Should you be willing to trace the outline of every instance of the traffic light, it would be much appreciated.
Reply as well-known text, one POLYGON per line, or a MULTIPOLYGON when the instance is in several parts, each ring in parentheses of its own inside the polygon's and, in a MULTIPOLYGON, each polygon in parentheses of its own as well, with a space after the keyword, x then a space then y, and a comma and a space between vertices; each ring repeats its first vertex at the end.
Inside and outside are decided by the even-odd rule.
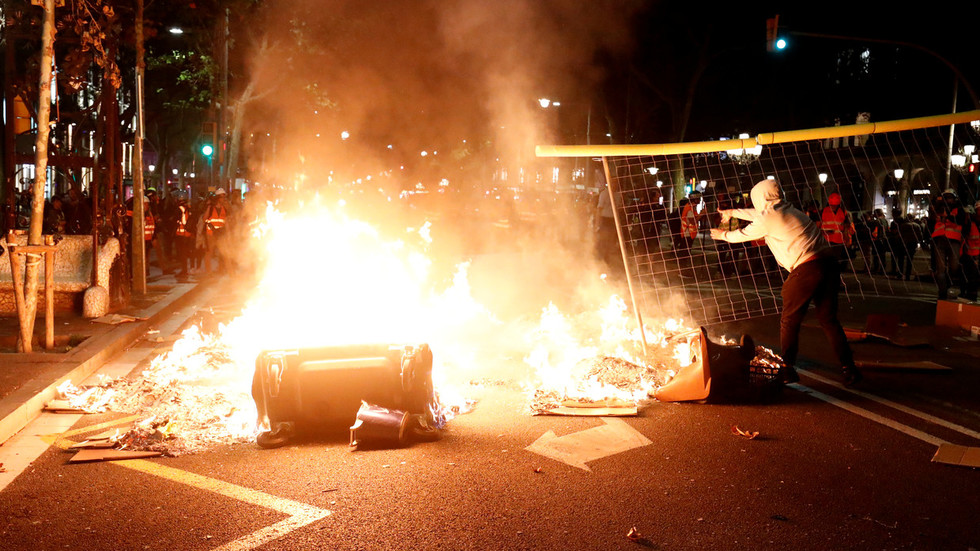
POLYGON ((201 148, 201 153, 205 156, 210 158, 214 151, 212 145, 208 144, 204 144, 201 148))
POLYGON ((787 42, 785 38, 779 36, 778 24, 779 16, 777 15, 772 18, 767 19, 766 23, 767 29, 767 50, 770 52, 780 51, 786 48, 787 42))

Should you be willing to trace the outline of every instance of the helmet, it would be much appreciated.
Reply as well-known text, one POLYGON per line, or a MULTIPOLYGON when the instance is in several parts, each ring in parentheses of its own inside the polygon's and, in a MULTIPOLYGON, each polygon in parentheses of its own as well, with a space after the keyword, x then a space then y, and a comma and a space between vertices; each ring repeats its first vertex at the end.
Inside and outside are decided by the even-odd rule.
POLYGON ((188 198, 187 192, 183 190, 175 190, 172 194, 175 200, 180 201, 186 201, 188 198))
POLYGON ((226 194, 226 190, 223 188, 218 188, 215 192, 215 196, 219 196, 224 195, 226 194))
POLYGON ((945 196, 951 196, 955 198, 957 196, 955 190, 951 188, 947 188, 943 193, 942 195, 945 196))
POLYGON ((836 192, 829 194, 828 200, 828 204, 832 206, 837 206, 841 204, 842 200, 840 194, 836 192))

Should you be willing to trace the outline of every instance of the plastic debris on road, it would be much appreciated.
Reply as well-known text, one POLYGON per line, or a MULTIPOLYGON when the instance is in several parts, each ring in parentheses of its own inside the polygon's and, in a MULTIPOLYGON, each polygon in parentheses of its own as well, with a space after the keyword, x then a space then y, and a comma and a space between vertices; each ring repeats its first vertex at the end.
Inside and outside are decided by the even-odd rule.
POLYGON ((750 440, 754 439, 759 436, 760 433, 757 431, 746 431, 741 429, 736 425, 731 425, 731 430, 733 435, 739 436, 750 440))

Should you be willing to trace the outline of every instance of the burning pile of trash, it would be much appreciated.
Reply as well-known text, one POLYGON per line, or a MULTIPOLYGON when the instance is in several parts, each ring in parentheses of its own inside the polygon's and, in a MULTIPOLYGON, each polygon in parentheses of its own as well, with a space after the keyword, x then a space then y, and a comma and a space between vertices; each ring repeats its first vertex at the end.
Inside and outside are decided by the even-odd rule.
POLYGON ((183 337, 171 351, 153 360, 137 379, 117 378, 103 378, 96 386, 81 388, 65 382, 58 390, 71 408, 90 413, 112 412, 135 415, 140 419, 129 431, 115 435, 112 439, 117 449, 155 451, 171 456, 199 451, 216 444, 240 443, 254 441, 256 420, 256 411, 248 388, 242 388, 239 367, 232 361, 227 348, 218 335, 205 335, 195 326, 183 332, 183 337))
POLYGON ((537 380, 530 385, 528 409, 531 414, 571 413, 560 408, 581 408, 573 411, 580 415, 587 408, 617 408, 621 412, 634 411, 653 396, 654 390, 671 378, 683 366, 672 338, 687 330, 682 320, 668 319, 658 323, 659 328, 655 330, 647 326, 643 335, 635 327, 623 300, 614 294, 605 306, 596 311, 573 317, 565 315, 552 305, 543 310, 539 327, 530 335, 532 350, 524 361, 535 369, 537 380))

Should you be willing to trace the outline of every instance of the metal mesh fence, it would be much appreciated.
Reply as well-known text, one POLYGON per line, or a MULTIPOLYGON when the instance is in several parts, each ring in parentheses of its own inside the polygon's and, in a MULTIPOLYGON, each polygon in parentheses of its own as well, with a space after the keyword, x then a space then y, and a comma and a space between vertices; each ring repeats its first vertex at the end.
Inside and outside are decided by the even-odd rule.
MULTIPOLYGON (((846 300, 900 294, 936 298, 935 242, 929 216, 947 188, 956 191, 959 210, 969 215, 978 198, 976 173, 971 171, 969 154, 963 167, 952 166, 949 159, 978 138, 968 123, 954 126, 947 125, 916 129, 832 138, 775 143, 762 147, 702 153, 603 157, 612 203, 617 210, 623 257, 629 274, 634 299, 644 316, 683 308, 692 321, 703 324, 740 320, 779 312, 781 284, 786 275, 763 242, 728 243, 711 239, 709 229, 720 225, 719 209, 752 208, 749 191, 756 182, 768 178, 778 181, 785 199, 824 228, 827 235, 835 220, 840 223, 841 234, 830 240, 841 263, 846 300), (833 195, 840 196, 840 206, 826 213, 833 195)), ((947 270, 948 284, 962 293, 978 276, 975 263, 971 265, 963 248, 963 261, 947 270)), ((732 219, 724 228, 733 230, 748 223, 732 219)))

